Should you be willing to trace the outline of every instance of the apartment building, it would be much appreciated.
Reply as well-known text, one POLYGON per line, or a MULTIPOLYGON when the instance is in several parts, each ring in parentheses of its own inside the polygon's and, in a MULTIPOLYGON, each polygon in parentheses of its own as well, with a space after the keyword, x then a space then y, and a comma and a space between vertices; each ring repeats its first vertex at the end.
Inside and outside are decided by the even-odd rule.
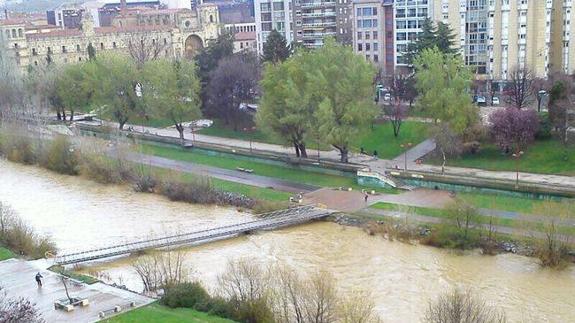
POLYGON ((433 0, 395 0, 393 5, 394 9, 394 18, 395 22, 394 31, 394 41, 395 63, 396 67, 402 67, 406 66, 406 61, 404 54, 407 50, 408 44, 416 40, 418 35, 422 31, 421 27, 424 20, 428 17, 433 17, 433 0))
POLYGON ((256 30, 257 51, 261 54, 263 51, 263 45, 266 41, 269 34, 274 29, 283 35, 286 39, 287 43, 291 43, 294 41, 292 5, 292 0, 282 0, 278 1, 270 0, 254 0, 254 7, 256 30))

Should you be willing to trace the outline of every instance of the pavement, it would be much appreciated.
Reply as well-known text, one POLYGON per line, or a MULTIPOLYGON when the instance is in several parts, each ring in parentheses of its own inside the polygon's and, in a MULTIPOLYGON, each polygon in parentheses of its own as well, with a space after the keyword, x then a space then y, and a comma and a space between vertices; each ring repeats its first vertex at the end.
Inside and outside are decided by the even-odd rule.
MULTIPOLYGON (((276 153, 295 155, 292 148, 279 145, 249 141, 197 134, 193 134, 193 139, 202 142, 238 147, 249 149, 250 145, 254 149, 276 153)), ((490 179, 514 181, 516 177, 516 172, 504 171, 493 171, 471 168, 453 167, 445 166, 445 174, 463 177, 474 177, 486 179, 490 179)), ((382 173, 396 168, 404 169, 404 153, 391 160, 379 159, 374 159, 373 157, 354 153, 350 153, 350 162, 362 164, 369 166, 372 170, 382 173)), ((575 188, 575 177, 571 176, 539 174, 519 172, 520 182, 558 186, 575 188)), ((418 164, 414 161, 427 152, 431 151, 434 144, 432 140, 427 140, 412 148, 407 154, 408 158, 407 166, 409 170, 441 174, 442 172, 441 166, 437 166, 425 164, 418 164)), ((132 126, 135 131, 145 131, 154 134, 179 138, 177 130, 173 128, 166 128, 162 129, 138 126, 132 126)), ((339 153, 336 149, 331 151, 319 151, 321 158, 339 161, 339 153)), ((308 155, 313 156, 317 156, 317 150, 309 149, 308 155)), ((191 131, 187 130, 185 135, 186 139, 192 139, 191 131)))
POLYGON ((136 307, 144 306, 154 301, 150 298, 101 283, 88 285, 68 280, 67 286, 71 297, 87 298, 90 304, 84 307, 76 307, 72 312, 66 312, 54 309, 54 301, 67 298, 61 276, 47 269, 51 264, 46 260, 27 261, 18 259, 10 259, 0 262, 0 284, 9 297, 23 297, 34 303, 42 317, 47 323, 58 322, 68 322, 81 323, 95 322, 99 320, 99 312, 113 310, 115 306, 119 306, 126 310, 131 302, 135 302, 136 307), (34 278, 38 271, 43 277, 43 286, 38 288, 34 278))
POLYGON ((321 187, 306 184, 288 181, 270 177, 263 176, 251 173, 242 172, 237 170, 231 170, 197 164, 144 154, 138 153, 130 153, 125 155, 125 158, 130 161, 156 167, 189 173, 199 175, 208 175, 211 177, 233 182, 264 188, 272 188, 276 190, 293 193, 297 193, 301 192, 305 193, 317 190, 321 187))

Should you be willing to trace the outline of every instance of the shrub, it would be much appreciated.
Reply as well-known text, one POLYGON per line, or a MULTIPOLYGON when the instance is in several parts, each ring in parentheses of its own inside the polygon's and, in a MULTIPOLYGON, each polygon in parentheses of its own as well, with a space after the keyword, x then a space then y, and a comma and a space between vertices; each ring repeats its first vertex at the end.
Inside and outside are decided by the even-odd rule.
POLYGON ((118 171, 117 168, 116 162, 104 156, 99 155, 95 154, 82 154, 81 160, 79 168, 80 170, 80 174, 86 177, 99 183, 105 184, 118 183, 122 182, 122 177, 118 171))
POLYGON ((9 160, 15 162, 26 164, 33 164, 37 161, 35 148, 33 142, 29 137, 21 135, 9 134, 8 135, 5 131, 2 135, 0 145, 0 150, 5 156, 9 160))
POLYGON ((48 169, 62 174, 73 175, 78 175, 78 161, 77 154, 66 136, 59 136, 50 142, 48 147, 42 154, 40 161, 40 165, 48 169))
POLYGON ((547 139, 551 138, 551 133, 553 126, 551 121, 547 112, 542 112, 538 114, 539 124, 539 128, 535 136, 538 139, 547 139))
POLYGON ((217 199, 216 192, 212 187, 209 179, 203 178, 199 178, 187 183, 176 181, 164 181, 161 185, 161 193, 173 201, 182 201, 190 203, 200 203, 209 204, 216 203, 217 199))
POLYGON ((39 236, 26 224, 22 221, 12 209, 0 203, 0 242, 7 247, 18 254, 30 256, 34 259, 44 257, 46 252, 56 250, 55 246, 48 238, 39 236))
POLYGON ((201 311, 210 311, 211 297, 199 282, 186 282, 166 288, 163 296, 161 300, 162 304, 172 308, 182 307, 191 308, 201 311))

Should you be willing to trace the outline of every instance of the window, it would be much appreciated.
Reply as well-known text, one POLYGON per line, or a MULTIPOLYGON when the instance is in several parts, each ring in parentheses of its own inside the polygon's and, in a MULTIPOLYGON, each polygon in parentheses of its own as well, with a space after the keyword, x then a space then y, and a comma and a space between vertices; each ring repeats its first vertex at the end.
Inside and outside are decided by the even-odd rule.
POLYGON ((358 51, 362 51, 362 45, 360 42, 358 45, 358 51))
POLYGON ((104 43, 100 43, 100 49, 103 50, 104 50, 104 43))
POLYGON ((365 45, 365 49, 366 51, 370 51, 371 49, 371 44, 370 43, 366 43, 365 45))
POLYGON ((405 29, 406 27, 406 21, 404 20, 399 20, 397 21, 396 22, 396 29, 405 29))
POLYGON ((373 60, 374 62, 378 62, 379 60, 378 55, 376 54, 374 55, 373 56, 373 60))
POLYGON ((362 32, 357 32, 357 39, 360 40, 362 39, 362 32))
POLYGON ((397 9, 396 12, 396 18, 404 18, 406 16, 405 13, 405 9, 397 9))
POLYGON ((66 46, 62 46, 62 53, 66 53, 67 51, 66 46))
POLYGON ((396 40, 400 41, 405 40, 407 39, 406 34, 407 33, 403 32, 401 33, 397 33, 396 36, 396 40))
POLYGON ((80 45, 76 45, 76 51, 79 52, 81 51, 81 49, 80 45))
POLYGON ((368 40, 370 39, 370 32, 365 32, 365 39, 368 40))
POLYGON ((47 47, 47 52, 48 54, 52 54, 52 52, 51 47, 47 47))
POLYGON ((378 25, 378 20, 377 19, 373 19, 372 21, 372 25, 373 27, 377 27, 378 25))
POLYGON ((364 20, 363 21, 363 28, 371 28, 372 26, 372 20, 370 19, 366 19, 364 20))
POLYGON ((261 2, 260 7, 261 12, 265 12, 270 11, 270 3, 262 3, 261 2))
POLYGON ((378 37, 378 32, 377 31, 373 31, 373 39, 377 39, 378 37))
POLYGON ((379 43, 375 42, 373 44, 373 49, 374 51, 378 51, 378 44, 379 43))
POLYGON ((280 11, 284 10, 284 3, 282 2, 274 2, 273 5, 273 10, 276 11, 280 11))
POLYGON ((34 48, 32 48, 32 54, 33 56, 37 56, 37 50, 34 48))

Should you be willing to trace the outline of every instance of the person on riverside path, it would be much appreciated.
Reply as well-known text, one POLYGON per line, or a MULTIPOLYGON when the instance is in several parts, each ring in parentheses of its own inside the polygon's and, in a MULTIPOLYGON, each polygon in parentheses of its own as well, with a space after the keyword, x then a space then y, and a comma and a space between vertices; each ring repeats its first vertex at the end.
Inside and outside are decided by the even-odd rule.
POLYGON ((38 272, 35 277, 35 279, 38 285, 38 287, 42 287, 42 280, 40 280, 44 277, 39 273, 41 272, 38 272))

